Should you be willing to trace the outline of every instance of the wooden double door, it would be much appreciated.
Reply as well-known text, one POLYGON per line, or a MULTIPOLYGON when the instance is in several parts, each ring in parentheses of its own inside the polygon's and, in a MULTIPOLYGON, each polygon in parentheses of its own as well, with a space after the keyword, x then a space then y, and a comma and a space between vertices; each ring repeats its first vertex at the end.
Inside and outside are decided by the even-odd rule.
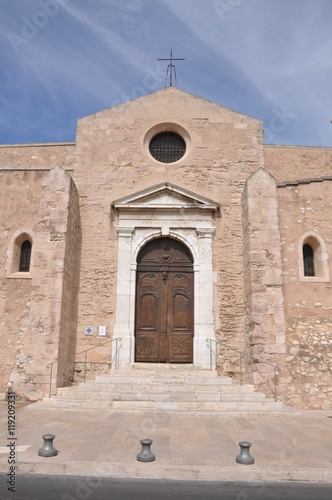
POLYGON ((193 363, 194 309, 194 279, 192 255, 186 247, 176 240, 169 238, 162 238, 153 241, 146 245, 139 254, 138 259, 136 294, 136 344, 136 354, 135 358, 137 362, 186 363, 193 363))

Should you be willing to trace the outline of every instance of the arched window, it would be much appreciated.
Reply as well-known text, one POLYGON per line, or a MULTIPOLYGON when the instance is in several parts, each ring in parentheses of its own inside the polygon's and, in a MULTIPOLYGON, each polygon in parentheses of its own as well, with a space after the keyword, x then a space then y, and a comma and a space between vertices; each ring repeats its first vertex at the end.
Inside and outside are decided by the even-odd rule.
POLYGON ((312 247, 307 243, 303 245, 303 258, 304 272, 304 276, 315 276, 314 259, 314 251, 312 247))
POLYGON ((20 255, 19 268, 19 272, 29 272, 30 268, 31 253, 32 245, 30 241, 26 240, 21 244, 20 255))
POLYGON ((299 273, 300 282, 301 281, 309 283, 312 282, 329 282, 329 277, 328 256, 325 243, 323 239, 319 234, 312 232, 307 232, 299 239, 298 251, 299 273))

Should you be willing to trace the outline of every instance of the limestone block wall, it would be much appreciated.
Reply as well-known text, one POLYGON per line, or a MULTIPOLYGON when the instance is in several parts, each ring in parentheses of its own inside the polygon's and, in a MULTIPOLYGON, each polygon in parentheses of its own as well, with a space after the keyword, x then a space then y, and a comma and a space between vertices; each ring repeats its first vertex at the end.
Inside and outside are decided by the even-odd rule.
POLYGON ((311 178, 315 178, 323 176, 330 176, 332 169, 332 148, 314 147, 292 146, 265 145, 264 150, 266 169, 273 175, 277 182, 281 182, 300 179, 311 178))
MULTIPOLYGON (((246 318, 245 333, 246 351, 260 359, 276 365, 282 369, 285 353, 285 320, 284 316, 281 265, 281 245, 278 215, 278 203, 276 183, 274 178, 261 167, 248 179, 243 197, 244 269, 244 287, 246 318)), ((267 394, 272 395, 274 386, 274 369, 270 365, 256 360, 253 364, 251 359, 246 357, 247 369, 255 386, 261 387, 267 394), (268 384, 264 382, 266 376, 268 384)), ((280 395, 281 383, 281 373, 279 373, 278 382, 280 395)))
MULTIPOLYGON (((145 189, 162 182, 169 181, 220 202, 220 212, 213 222, 216 228, 213 244, 214 300, 214 322, 218 335, 233 346, 243 347, 244 314, 243 295, 243 261, 241 196, 248 176, 264 163, 263 154, 263 132, 261 122, 171 87, 161 91, 79 120, 73 178, 80 194, 82 230, 81 282, 79 300, 78 331, 78 350, 100 343, 96 333, 93 338, 84 336, 84 326, 93 325, 96 331, 98 325, 106 325, 108 333, 106 340, 112 337, 115 315, 116 284, 121 275, 117 275, 117 214, 111 213, 111 203, 121 197, 145 189), (177 131, 187 139, 187 150, 184 158, 173 164, 160 163, 153 159, 148 151, 149 139, 161 130, 177 131)), ((225 358, 221 357, 222 369, 228 373, 239 372, 238 356, 232 351, 228 351, 225 358)), ((104 359, 108 357, 109 350, 105 349, 104 359)))
POLYGON ((331 276, 332 228, 331 212, 332 208, 332 181, 301 183, 294 185, 287 185, 278 188, 282 245, 283 282, 287 346, 286 364, 288 377, 287 382, 287 400, 292 406, 307 408, 320 408, 327 409, 332 407, 332 323, 331 319, 332 309, 331 276), (303 238, 310 235, 318 239, 321 247, 316 266, 316 277, 304 277, 302 251, 303 238), (323 260, 325 266, 321 265, 323 260))
MULTIPOLYGON (((63 339, 69 332, 62 331, 63 323, 63 304, 69 293, 67 282, 70 278, 70 274, 64 279, 65 270, 74 270, 76 261, 75 257, 66 259, 66 252, 72 251, 73 243, 67 250, 67 236, 69 228, 69 241, 73 242, 73 235, 74 229, 70 225, 68 219, 68 212, 70 201, 75 201, 75 193, 71 197, 72 181, 70 177, 60 166, 56 166, 43 177, 41 185, 41 195, 34 241, 34 259, 31 274, 32 275, 30 300, 26 306, 20 322, 18 340, 16 344, 17 358, 16 366, 11 375, 10 382, 18 394, 30 400, 39 399, 48 393, 49 373, 46 364, 55 360, 59 355, 59 349, 63 353, 72 346, 73 342, 63 339)), ((57 377, 57 364, 53 369, 54 382, 54 390, 57 377)), ((69 316, 68 312, 72 306, 66 304, 65 319, 69 316)), ((72 325, 69 334, 73 331, 72 325)))
POLYGON ((71 168, 73 160, 75 148, 75 143, 55 143, 53 144, 36 144, 14 145, 0 145, 0 162, 1 168, 6 169, 14 168, 16 170, 22 168, 26 169, 42 167, 46 170, 60 164, 65 168, 71 168))
POLYGON ((40 202, 42 178, 45 173, 38 171, 12 171, 4 170, 0 166, 0 215, 0 318, 0 393, 5 392, 9 378, 16 364, 17 348, 17 343, 19 336, 19 327, 21 319, 24 314, 31 295, 31 273, 18 273, 18 259, 14 258, 15 241, 23 232, 35 236, 38 222, 38 210, 40 202))

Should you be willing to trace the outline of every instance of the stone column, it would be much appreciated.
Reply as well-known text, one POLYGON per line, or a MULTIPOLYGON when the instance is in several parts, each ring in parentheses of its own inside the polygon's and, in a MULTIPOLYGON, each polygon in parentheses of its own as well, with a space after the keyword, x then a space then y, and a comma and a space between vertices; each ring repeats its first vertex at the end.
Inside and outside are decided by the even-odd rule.
POLYGON ((215 339, 213 315, 213 281, 214 283, 212 264, 212 241, 215 229, 211 227, 209 228, 197 228, 199 259, 199 265, 194 265, 195 279, 195 323, 194 346, 194 363, 198 368, 206 369, 210 368, 210 352, 207 346, 207 338, 215 339))
MULTIPOLYGON (((119 366, 122 367, 128 366, 134 362, 134 332, 130 330, 132 322, 130 316, 130 311, 132 311, 131 302, 132 297, 135 297, 135 291, 132 291, 132 286, 135 286, 135 274, 136 270, 131 268, 131 261, 132 241, 134 228, 121 228, 117 227, 118 243, 118 259, 117 282, 116 309, 116 319, 113 338, 121 337, 121 346, 119 352, 119 366)), ((114 362, 111 367, 114 368, 114 362)))

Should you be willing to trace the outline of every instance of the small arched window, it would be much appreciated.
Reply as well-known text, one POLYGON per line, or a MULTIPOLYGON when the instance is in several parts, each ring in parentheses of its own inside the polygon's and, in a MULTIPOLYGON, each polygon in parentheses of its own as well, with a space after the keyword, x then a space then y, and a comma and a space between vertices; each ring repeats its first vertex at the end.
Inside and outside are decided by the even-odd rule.
POLYGON ((298 258, 300 275, 299 276, 301 281, 309 283, 312 282, 329 282, 329 278, 328 255, 324 241, 319 234, 312 232, 306 232, 299 241, 298 250, 298 258))
POLYGON ((30 241, 26 240, 21 244, 20 255, 19 268, 19 272, 29 272, 30 268, 31 254, 32 245, 30 241))
POLYGON ((304 272, 304 276, 315 276, 314 261, 314 251, 312 247, 307 243, 303 245, 303 256, 304 272))

